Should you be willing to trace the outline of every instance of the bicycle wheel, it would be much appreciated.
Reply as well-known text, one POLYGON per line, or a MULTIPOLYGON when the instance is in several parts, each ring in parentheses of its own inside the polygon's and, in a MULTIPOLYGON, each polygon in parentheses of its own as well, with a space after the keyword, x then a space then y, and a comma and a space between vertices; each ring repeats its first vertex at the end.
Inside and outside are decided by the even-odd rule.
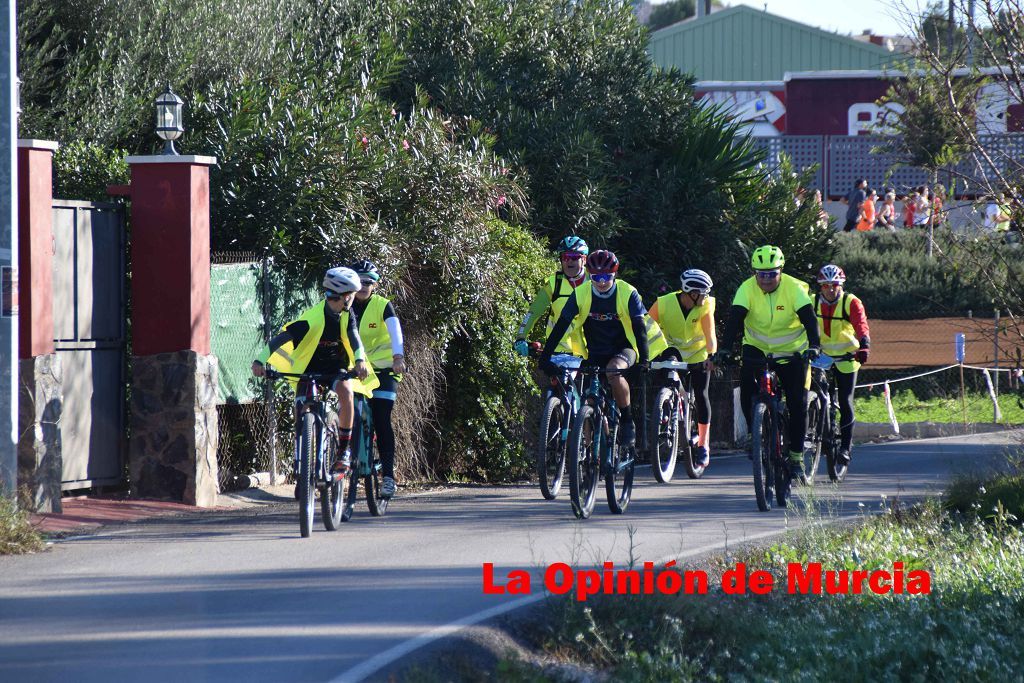
POLYGON ((558 396, 549 396, 542 411, 536 457, 536 468, 542 494, 546 500, 556 499, 561 487, 565 469, 565 444, 562 439, 563 423, 565 419, 562 402, 558 396))
POLYGON ((304 412, 298 429, 299 437, 299 515, 300 535, 304 538, 310 536, 314 513, 314 472, 315 432, 316 428, 314 415, 309 412, 304 412))
POLYGON ((682 438, 685 442, 685 454, 684 461, 688 476, 692 479, 699 479, 705 471, 706 467, 696 464, 698 433, 696 417, 696 405, 695 398, 692 392, 687 392, 685 400, 682 404, 683 415, 680 424, 682 431, 682 438))
MULTIPOLYGON (((337 530, 340 526, 346 491, 345 486, 350 478, 346 477, 339 481, 330 480, 321 492, 321 514, 325 528, 329 531, 337 530)), ((325 432, 327 440, 324 453, 324 468, 327 472, 337 457, 338 446, 337 437, 337 416, 331 413, 328 417, 328 427, 325 432)))
POLYGON ((374 450, 373 427, 368 406, 363 407, 361 422, 361 433, 362 453, 360 457, 360 466, 367 465, 367 470, 363 474, 363 483, 364 493, 369 511, 372 516, 383 516, 386 512, 389 501, 381 496, 382 481, 381 464, 374 450))
POLYGON ((349 473, 345 478, 347 487, 344 506, 342 512, 341 521, 346 522, 350 521, 354 512, 354 508, 357 497, 358 482, 360 478, 358 475, 358 463, 353 461, 353 466, 349 473))
POLYGON ((762 512, 771 510, 774 482, 774 468, 773 461, 774 437, 770 411, 764 401, 756 401, 753 407, 752 416, 752 463, 755 494, 758 508, 762 512))
POLYGON ((595 501, 598 472, 597 452, 601 444, 596 411, 592 405, 583 405, 576 417, 568 455, 568 462, 570 493, 570 500, 575 517, 586 520, 591 515, 595 501))
POLYGON ((605 481, 606 495, 609 507, 613 514, 620 514, 624 513, 630 501, 634 478, 636 458, 635 446, 625 447, 618 445, 617 440, 618 428, 611 430, 607 429, 607 422, 603 420, 605 451, 610 451, 610 457, 606 458, 609 466, 605 474, 605 481))
POLYGON ((806 433, 804 447, 804 457, 803 464, 804 476, 807 484, 812 484, 818 468, 822 451, 824 406, 818 393, 814 391, 807 391, 806 396, 806 433))
POLYGON ((841 433, 838 422, 838 411, 833 407, 830 413, 829 425, 827 425, 827 438, 829 442, 829 446, 826 459, 828 474, 831 481, 837 483, 841 483, 844 479, 848 471, 848 464, 839 465, 837 457, 841 442, 841 433))
POLYGON ((650 462, 655 479, 660 483, 668 483, 674 475, 677 459, 679 440, 679 414, 675 407, 674 392, 670 387, 663 387, 657 393, 648 419, 649 435, 650 462))

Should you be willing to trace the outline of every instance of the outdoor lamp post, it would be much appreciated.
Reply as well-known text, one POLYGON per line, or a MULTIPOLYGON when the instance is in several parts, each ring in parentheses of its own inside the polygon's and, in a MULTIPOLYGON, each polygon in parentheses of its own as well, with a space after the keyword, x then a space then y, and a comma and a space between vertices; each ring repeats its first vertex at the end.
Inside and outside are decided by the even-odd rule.
POLYGON ((159 137, 166 141, 162 155, 178 155, 174 147, 173 141, 179 138, 184 131, 182 110, 183 102, 171 89, 170 83, 165 92, 159 95, 155 101, 156 107, 156 131, 159 137))

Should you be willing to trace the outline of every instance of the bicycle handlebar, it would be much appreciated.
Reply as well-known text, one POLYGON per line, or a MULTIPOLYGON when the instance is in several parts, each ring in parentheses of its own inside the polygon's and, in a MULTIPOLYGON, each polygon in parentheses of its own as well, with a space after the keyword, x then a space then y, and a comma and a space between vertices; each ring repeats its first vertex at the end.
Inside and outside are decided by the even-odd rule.
POLYGON ((303 380, 310 380, 325 384, 337 379, 345 380, 349 379, 356 378, 358 374, 353 370, 345 370, 334 373, 291 373, 279 371, 270 367, 266 367, 264 371, 264 376, 269 379, 292 378, 303 380))
POLYGON ((655 361, 650 363, 650 368, 653 370, 663 370, 661 369, 684 371, 688 369, 689 363, 671 360, 667 360, 665 361, 655 361))

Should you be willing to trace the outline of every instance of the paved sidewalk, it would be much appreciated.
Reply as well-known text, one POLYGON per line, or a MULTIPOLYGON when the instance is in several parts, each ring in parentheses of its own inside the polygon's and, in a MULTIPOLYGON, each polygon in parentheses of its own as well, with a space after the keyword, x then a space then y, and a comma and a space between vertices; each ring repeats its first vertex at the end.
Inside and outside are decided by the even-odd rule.
POLYGON ((219 495, 217 507, 203 508, 171 501, 132 499, 116 495, 67 497, 62 499, 63 512, 59 514, 35 514, 31 516, 32 522, 40 532, 61 536, 87 533, 108 525, 161 517, 189 515, 288 502, 293 501, 292 484, 263 488, 255 488, 219 495))

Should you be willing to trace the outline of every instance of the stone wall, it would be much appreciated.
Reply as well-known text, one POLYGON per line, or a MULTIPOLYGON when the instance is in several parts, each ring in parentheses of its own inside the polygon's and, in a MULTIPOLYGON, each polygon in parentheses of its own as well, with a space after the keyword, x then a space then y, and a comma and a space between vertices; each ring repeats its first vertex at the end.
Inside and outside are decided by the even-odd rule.
POLYGON ((56 353, 19 360, 19 409, 18 482, 23 505, 36 512, 61 513, 61 485, 63 469, 60 428, 63 406, 63 377, 61 359, 56 353))
POLYGON ((170 499, 202 507, 215 506, 218 492, 217 446, 218 436, 216 404, 217 388, 217 360, 215 356, 197 354, 193 350, 132 357, 131 422, 131 437, 129 441, 129 469, 133 494, 142 497, 170 499))

